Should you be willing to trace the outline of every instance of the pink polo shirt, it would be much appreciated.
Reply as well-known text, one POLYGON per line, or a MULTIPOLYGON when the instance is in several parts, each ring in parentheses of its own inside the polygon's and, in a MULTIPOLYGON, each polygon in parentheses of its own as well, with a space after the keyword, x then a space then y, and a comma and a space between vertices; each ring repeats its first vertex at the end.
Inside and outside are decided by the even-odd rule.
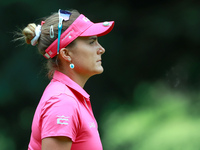
POLYGON ((61 73, 62 72, 55 71, 54 76, 50 83, 46 88, 40 101, 35 112, 32 124, 32 131, 29 145, 27 150, 41 150, 41 140, 46 137, 63 136, 69 137, 73 141, 72 145, 71 150, 103 150, 99 135, 97 123, 93 114, 90 101, 89 96, 85 90, 67 76, 61 73))

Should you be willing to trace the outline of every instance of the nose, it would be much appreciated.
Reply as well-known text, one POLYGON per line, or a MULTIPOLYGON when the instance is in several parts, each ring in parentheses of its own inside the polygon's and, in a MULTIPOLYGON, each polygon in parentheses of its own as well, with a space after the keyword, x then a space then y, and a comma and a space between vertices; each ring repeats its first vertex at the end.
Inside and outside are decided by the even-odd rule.
POLYGON ((99 48, 97 52, 97 53, 102 55, 103 54, 105 53, 105 49, 99 44, 99 48))

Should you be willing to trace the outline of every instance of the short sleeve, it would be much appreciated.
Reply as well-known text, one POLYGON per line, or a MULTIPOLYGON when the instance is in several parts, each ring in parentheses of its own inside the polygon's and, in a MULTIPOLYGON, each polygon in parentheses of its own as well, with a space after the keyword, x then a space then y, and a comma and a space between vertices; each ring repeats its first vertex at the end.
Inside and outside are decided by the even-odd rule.
POLYGON ((75 141, 79 126, 79 119, 78 105, 76 100, 72 97, 65 94, 61 94, 58 96, 53 97, 46 102, 42 110, 41 115, 41 137, 42 139, 47 137, 60 136, 65 136, 71 138, 72 141, 75 141))

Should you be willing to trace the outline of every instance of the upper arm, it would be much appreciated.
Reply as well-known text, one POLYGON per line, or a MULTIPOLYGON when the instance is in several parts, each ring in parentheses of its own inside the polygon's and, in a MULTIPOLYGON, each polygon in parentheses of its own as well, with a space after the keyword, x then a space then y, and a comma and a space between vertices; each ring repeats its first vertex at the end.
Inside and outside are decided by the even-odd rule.
POLYGON ((71 148, 72 142, 70 138, 62 136, 58 136, 60 137, 49 137, 42 139, 42 150, 70 150, 71 148))
POLYGON ((41 123, 41 138, 43 139, 49 137, 60 137, 58 136, 69 137, 73 142, 75 139, 78 131, 79 125, 79 119, 78 115, 79 113, 77 107, 78 107, 77 104, 74 99, 64 94, 62 94, 57 97, 51 98, 53 99, 48 100, 42 112, 40 123, 41 123))

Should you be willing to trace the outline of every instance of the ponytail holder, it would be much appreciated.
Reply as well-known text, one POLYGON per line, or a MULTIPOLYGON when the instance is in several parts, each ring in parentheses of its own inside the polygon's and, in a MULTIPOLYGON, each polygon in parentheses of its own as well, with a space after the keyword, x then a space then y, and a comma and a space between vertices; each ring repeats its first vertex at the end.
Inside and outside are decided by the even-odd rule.
POLYGON ((37 27, 35 29, 35 36, 31 41, 31 45, 34 46, 36 45, 40 36, 41 32, 41 25, 37 25, 37 27))
POLYGON ((45 21, 41 21, 41 26, 44 26, 42 25, 46 22, 45 21))
POLYGON ((43 22, 42 20, 41 25, 37 25, 37 27, 35 29, 35 36, 31 41, 31 45, 34 46, 36 45, 41 34, 41 29, 42 25, 46 22, 44 20, 43 22))

